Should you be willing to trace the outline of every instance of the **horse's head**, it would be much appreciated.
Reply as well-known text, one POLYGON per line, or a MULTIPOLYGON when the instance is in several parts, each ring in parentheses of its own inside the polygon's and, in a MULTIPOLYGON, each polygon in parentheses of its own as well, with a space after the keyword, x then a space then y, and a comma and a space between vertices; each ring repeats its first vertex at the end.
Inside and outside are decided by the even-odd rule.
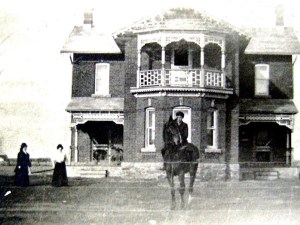
POLYGON ((164 126, 163 136, 165 144, 169 144, 176 145, 180 142, 180 134, 175 120, 172 119, 172 116, 170 116, 169 120, 164 126))

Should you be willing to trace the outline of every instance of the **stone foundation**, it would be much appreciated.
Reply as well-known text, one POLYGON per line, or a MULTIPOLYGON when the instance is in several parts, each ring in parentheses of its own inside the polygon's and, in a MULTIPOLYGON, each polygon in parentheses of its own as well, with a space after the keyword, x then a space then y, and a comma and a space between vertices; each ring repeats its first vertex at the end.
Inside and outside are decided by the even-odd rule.
MULTIPOLYGON (((231 165, 209 163, 205 164, 203 163, 199 163, 196 179, 200 179, 202 181, 222 181, 231 180, 229 181, 239 180, 239 168, 240 170, 239 164, 229 164, 231 165)), ((136 163, 122 162, 122 175, 124 178, 157 179, 166 176, 166 172, 161 169, 163 165, 162 163, 156 163, 134 162, 136 163)))

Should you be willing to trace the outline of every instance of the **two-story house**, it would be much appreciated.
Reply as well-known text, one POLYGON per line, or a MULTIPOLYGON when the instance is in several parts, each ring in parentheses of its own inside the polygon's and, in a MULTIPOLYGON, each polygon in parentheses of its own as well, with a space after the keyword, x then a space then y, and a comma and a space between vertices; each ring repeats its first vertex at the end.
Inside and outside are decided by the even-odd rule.
POLYGON ((292 55, 300 53, 299 43, 292 29, 279 25, 273 28, 256 29, 252 33, 252 37, 246 48, 241 62, 240 81, 240 96, 239 100, 240 108, 240 113, 239 117, 240 121, 239 162, 266 162, 274 166, 290 165, 293 151, 291 144, 292 135, 294 126, 294 115, 298 112, 293 101, 293 63, 292 55))
POLYGON ((73 66, 72 99, 67 108, 72 118, 71 158, 74 163, 93 163, 93 151, 102 148, 110 149, 114 145, 123 149, 125 164, 139 165, 162 164, 161 149, 164 145, 162 132, 164 123, 178 111, 182 111, 189 128, 188 141, 196 145, 201 153, 200 173, 203 177, 212 176, 219 178, 238 178, 240 164, 252 162, 275 162, 286 163, 286 156, 291 150, 291 133, 293 122, 293 115, 298 112, 291 100, 293 87, 291 55, 299 50, 299 44, 291 30, 283 30, 281 36, 276 35, 268 40, 256 36, 252 38, 231 25, 190 9, 172 9, 163 14, 137 22, 111 36, 102 35, 93 25, 92 13, 86 13, 83 26, 74 28, 62 50, 63 53, 70 53, 73 66))

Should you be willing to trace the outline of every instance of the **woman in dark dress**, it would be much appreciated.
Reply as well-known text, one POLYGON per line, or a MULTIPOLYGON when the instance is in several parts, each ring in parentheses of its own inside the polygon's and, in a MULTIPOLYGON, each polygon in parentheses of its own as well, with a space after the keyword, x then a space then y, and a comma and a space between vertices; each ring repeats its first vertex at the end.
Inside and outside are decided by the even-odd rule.
POLYGON ((63 147, 60 143, 57 147, 57 151, 58 150, 53 161, 54 167, 54 169, 52 181, 52 185, 57 187, 62 186, 68 186, 68 180, 66 170, 66 165, 65 163, 66 159, 66 155, 63 151, 63 147))
POLYGON ((27 145, 26 143, 22 143, 17 158, 17 164, 15 170, 15 185, 18 186, 22 187, 29 186, 29 174, 31 174, 31 168, 30 170, 31 165, 30 156, 27 152, 27 145))

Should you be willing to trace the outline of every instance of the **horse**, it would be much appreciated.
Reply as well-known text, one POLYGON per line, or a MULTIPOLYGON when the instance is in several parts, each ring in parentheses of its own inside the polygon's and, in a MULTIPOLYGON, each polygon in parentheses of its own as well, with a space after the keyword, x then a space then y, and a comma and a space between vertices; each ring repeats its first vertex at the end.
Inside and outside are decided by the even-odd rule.
POLYGON ((190 176, 189 189, 188 206, 192 199, 193 187, 198 167, 198 160, 200 156, 198 148, 194 145, 190 143, 185 144, 187 145, 182 145, 179 143, 181 139, 180 133, 175 120, 174 121, 171 116, 168 122, 164 124, 163 135, 164 143, 164 148, 162 149, 162 153, 164 161, 164 167, 166 171, 167 178, 171 189, 171 197, 172 201, 171 204, 171 208, 173 211, 176 207, 175 199, 174 176, 178 176, 180 184, 179 192, 181 197, 181 209, 185 209, 185 201, 184 197, 185 189, 185 173, 189 172, 190 176))

